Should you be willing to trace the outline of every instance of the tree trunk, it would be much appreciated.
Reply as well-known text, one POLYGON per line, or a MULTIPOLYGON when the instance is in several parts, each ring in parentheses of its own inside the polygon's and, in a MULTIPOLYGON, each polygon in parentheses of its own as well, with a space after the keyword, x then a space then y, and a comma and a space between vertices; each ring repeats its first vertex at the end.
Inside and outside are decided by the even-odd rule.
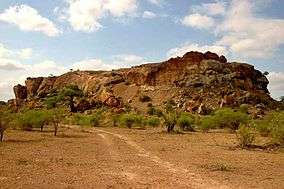
POLYGON ((74 105, 74 101, 73 98, 71 98, 69 103, 70 109, 71 112, 74 113, 76 112, 76 109, 74 105))
POLYGON ((41 132, 43 132, 43 124, 41 127, 41 132))
POLYGON ((0 140, 2 143, 4 136, 4 131, 0 131, 0 140))
POLYGON ((56 123, 54 123, 54 136, 57 136, 58 126, 58 124, 56 123))

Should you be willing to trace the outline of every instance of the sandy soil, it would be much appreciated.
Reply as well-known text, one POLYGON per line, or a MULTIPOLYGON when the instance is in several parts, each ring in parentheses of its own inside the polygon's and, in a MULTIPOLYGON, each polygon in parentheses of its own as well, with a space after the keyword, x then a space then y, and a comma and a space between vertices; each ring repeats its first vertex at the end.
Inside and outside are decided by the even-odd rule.
POLYGON ((38 132, 8 131, 4 143, 0 143, 0 188, 129 188, 266 188, 284 188, 284 153, 280 151, 271 152, 260 150, 243 150, 236 147, 235 134, 210 133, 166 134, 160 128, 143 130, 116 128, 95 128, 83 129, 73 127, 61 129, 58 137, 53 137, 52 132, 46 131, 42 133, 38 132))

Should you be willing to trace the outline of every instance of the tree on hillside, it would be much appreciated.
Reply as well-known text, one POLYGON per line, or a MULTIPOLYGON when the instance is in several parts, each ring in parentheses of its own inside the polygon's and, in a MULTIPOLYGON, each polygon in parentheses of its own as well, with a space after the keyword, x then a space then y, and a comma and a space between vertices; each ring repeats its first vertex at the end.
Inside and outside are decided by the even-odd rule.
POLYGON ((80 89, 79 89, 77 85, 70 85, 65 87, 59 92, 58 99, 60 101, 67 101, 67 105, 70 107, 70 111, 72 112, 76 112, 76 109, 74 103, 74 98, 77 97, 82 97, 83 95, 83 91, 80 89))
POLYGON ((44 101, 48 109, 56 108, 57 103, 62 102, 66 103, 69 107, 71 112, 76 112, 76 108, 74 104, 74 101, 75 97, 81 97, 83 96, 83 92, 78 86, 74 85, 70 85, 65 87, 57 93, 50 96, 45 99, 45 101, 44 101))

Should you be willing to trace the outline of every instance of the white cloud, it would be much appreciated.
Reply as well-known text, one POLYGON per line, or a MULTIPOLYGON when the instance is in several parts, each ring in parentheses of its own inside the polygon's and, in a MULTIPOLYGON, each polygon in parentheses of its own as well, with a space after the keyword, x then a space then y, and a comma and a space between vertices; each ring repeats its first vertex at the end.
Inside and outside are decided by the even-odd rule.
POLYGON ((225 3, 220 1, 217 1, 213 3, 204 3, 200 5, 193 6, 191 9, 192 9, 192 12, 197 13, 212 15, 221 15, 225 14, 225 3))
POLYGON ((267 76, 269 81, 270 81, 269 88, 274 91, 284 91, 284 72, 272 72, 267 76))
POLYGON ((47 76, 51 74, 57 75, 58 74, 62 74, 68 70, 68 69, 63 66, 52 61, 46 60, 36 64, 25 64, 20 61, 23 59, 31 57, 32 49, 29 48, 25 49, 10 49, 6 47, 0 43, 0 100, 6 100, 14 98, 13 93, 13 86, 17 84, 24 84, 25 78, 30 77, 47 76))
MULTIPOLYGON (((67 0, 68 7, 64 11, 66 15, 64 16, 59 16, 62 18, 66 17, 69 22, 74 30, 78 31, 91 32, 98 30, 103 27, 100 21, 104 16, 109 15, 115 17, 120 17, 133 15, 135 13, 138 6, 137 0, 119 0, 121 1, 115 0, 67 0)), ((55 11, 58 12, 58 10, 55 11)))
POLYGON ((17 59, 15 58, 24 59, 30 59, 32 57, 33 49, 31 48, 26 48, 18 50, 14 50, 8 49, 5 45, 0 43, 0 64, 5 62, 6 63, 10 61, 12 61, 12 59, 17 59))
POLYGON ((135 12, 137 9, 138 5, 136 0, 108 0, 106 4, 104 5, 104 9, 109 11, 113 16, 118 17, 124 16, 126 15, 135 13, 135 12))
POLYGON ((182 56, 186 53, 190 51, 197 51, 205 53, 205 52, 210 51, 218 54, 219 55, 227 55, 228 53, 227 49, 223 46, 214 45, 208 46, 209 45, 201 46, 197 44, 185 44, 181 46, 176 48, 170 49, 167 53, 167 57, 173 57, 182 56))
POLYGON ((20 50, 19 55, 21 59, 30 59, 32 56, 33 50, 30 48, 27 48, 20 50))
POLYGON ((284 19, 261 18, 256 16, 253 11, 255 8, 253 4, 249 1, 242 0, 238 1, 234 0, 231 5, 225 17, 223 22, 219 25, 217 30, 218 34, 223 37, 217 43, 221 45, 225 45, 229 47, 231 51, 235 53, 245 57, 258 58, 266 58, 271 57, 280 45, 284 44, 284 19))
POLYGON ((104 60, 98 59, 87 59, 80 61, 77 62, 72 65, 71 68, 75 70, 79 69, 80 70, 109 70, 123 68, 130 68, 128 67, 139 65, 143 63, 144 61, 145 60, 141 57, 136 55, 123 54, 125 55, 117 55, 112 57, 111 61, 107 62, 102 61, 104 60))
POLYGON ((202 29, 207 29, 213 26, 217 26, 215 30, 210 30, 216 35, 217 39, 216 45, 221 46, 226 46, 234 56, 242 58, 271 58, 280 46, 284 44, 284 19, 280 19, 264 17, 261 17, 254 12, 259 11, 272 1, 265 1, 261 0, 256 2, 245 0, 232 0, 228 6, 220 1, 213 3, 202 4, 199 6, 193 6, 191 10, 193 14, 183 17, 182 24, 186 26, 202 29), (212 17, 217 15, 223 15, 220 18, 212 17))
POLYGON ((130 67, 139 65, 144 63, 146 61, 143 59, 144 58, 136 55, 124 54, 122 55, 117 55, 113 57, 112 64, 116 66, 118 68, 128 68, 130 67))
POLYGON ((270 83, 269 82, 268 88, 274 98, 277 98, 284 95, 284 72, 271 72, 267 77, 270 83))
POLYGON ((87 59, 74 63, 71 67, 72 69, 77 70, 77 69, 82 70, 96 70, 94 71, 101 70, 111 70, 115 67, 114 66, 109 64, 105 64, 102 60, 98 59, 87 59))
POLYGON ((201 15, 197 13, 193 14, 191 14, 184 17, 181 21, 182 24, 186 26, 193 27, 200 29, 207 29, 212 27, 213 25, 214 27, 214 19, 210 17, 205 15, 201 15))
POLYGON ((160 6, 164 3, 164 0, 148 0, 148 2, 155 5, 160 6))
POLYGON ((151 19, 156 17, 158 16, 154 13, 150 11, 144 11, 142 17, 144 18, 151 19))
POLYGON ((48 36, 53 37, 59 35, 60 32, 53 22, 46 18, 41 16, 36 9, 33 8, 27 5, 18 5, 20 6, 16 6, 10 7, 0 14, 0 21, 9 23, 18 26, 21 30, 26 31, 34 31, 41 32, 47 35, 48 36))

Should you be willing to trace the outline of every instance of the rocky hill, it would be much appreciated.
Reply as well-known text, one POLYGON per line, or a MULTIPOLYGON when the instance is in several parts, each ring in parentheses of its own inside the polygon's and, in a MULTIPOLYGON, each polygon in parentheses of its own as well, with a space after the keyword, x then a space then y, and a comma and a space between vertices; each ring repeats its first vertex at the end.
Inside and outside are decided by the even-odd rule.
POLYGON ((110 71, 72 71, 57 77, 26 78, 25 86, 18 85, 14 87, 14 91, 16 99, 9 101, 10 105, 19 106, 26 104, 30 106, 41 106, 42 99, 54 92, 70 84, 76 85, 85 92, 87 97, 83 100, 78 100, 77 107, 82 110, 92 109, 99 102, 113 108, 121 108, 127 104, 136 109, 141 111, 145 111, 148 103, 141 102, 141 96, 147 96, 151 98, 150 102, 154 107, 162 107, 167 100, 174 100, 178 107, 184 110, 192 112, 205 112, 223 106, 238 106, 242 104, 249 104, 252 106, 266 106, 274 102, 267 89, 268 81, 266 77, 259 71, 254 69, 254 66, 245 63, 227 62, 226 58, 210 52, 203 53, 197 52, 188 52, 182 57, 173 58, 165 62, 146 64, 130 68, 110 71))

